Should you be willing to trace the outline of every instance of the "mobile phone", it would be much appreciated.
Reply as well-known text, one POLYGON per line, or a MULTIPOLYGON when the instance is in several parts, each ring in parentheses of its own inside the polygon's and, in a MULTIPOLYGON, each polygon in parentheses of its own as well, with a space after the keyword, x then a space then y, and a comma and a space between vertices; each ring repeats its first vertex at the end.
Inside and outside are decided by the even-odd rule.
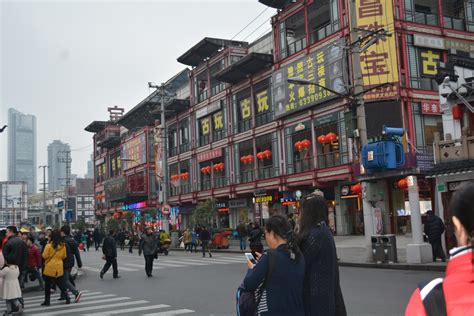
POLYGON ((245 253, 246 258, 251 262, 254 264, 258 263, 257 262, 255 258, 252 254, 253 253, 245 253))

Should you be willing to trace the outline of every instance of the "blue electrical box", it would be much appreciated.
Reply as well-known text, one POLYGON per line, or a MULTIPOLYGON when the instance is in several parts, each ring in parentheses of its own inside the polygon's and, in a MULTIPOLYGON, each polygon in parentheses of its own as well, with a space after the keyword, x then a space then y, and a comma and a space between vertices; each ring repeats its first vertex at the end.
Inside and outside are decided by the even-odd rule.
POLYGON ((363 145, 362 153, 363 165, 365 169, 371 170, 392 169, 396 169, 401 167, 405 164, 405 160, 404 149, 402 144, 396 141, 392 140, 384 140, 386 141, 381 141, 370 143, 364 146, 363 145))

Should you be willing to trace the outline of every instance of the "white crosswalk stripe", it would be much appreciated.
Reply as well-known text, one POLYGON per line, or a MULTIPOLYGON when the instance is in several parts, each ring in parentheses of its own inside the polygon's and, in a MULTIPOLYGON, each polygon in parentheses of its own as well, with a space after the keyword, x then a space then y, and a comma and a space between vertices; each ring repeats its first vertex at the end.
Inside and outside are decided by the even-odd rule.
MULTIPOLYGON (((24 298, 25 304, 24 315, 31 315, 41 316, 52 315, 67 315, 71 314, 78 315, 96 316, 109 315, 142 315, 146 312, 152 313, 148 315, 174 315, 194 313, 194 310, 184 309, 175 309, 171 306, 166 304, 161 304, 151 303, 145 300, 136 300, 130 297, 122 296, 118 296, 115 294, 105 294, 101 292, 93 292, 85 290, 79 303, 64 304, 64 301, 56 301, 60 294, 55 294, 51 296, 51 306, 39 306, 44 299, 42 295, 29 296, 24 298)), ((0 308, 5 308, 5 304, 1 303, 0 308)))

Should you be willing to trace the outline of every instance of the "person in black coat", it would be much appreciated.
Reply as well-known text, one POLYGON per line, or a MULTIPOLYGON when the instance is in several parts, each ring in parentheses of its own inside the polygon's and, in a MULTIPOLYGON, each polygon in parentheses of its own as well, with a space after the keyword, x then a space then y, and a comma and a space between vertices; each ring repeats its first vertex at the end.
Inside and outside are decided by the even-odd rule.
MULTIPOLYGON (((8 239, 4 245, 2 251, 4 258, 6 264, 17 265, 20 271, 19 280, 21 288, 25 287, 24 286, 24 280, 26 275, 28 271, 28 248, 25 242, 18 237, 18 229, 14 226, 8 226, 6 232, 6 236, 8 239)), ((24 306, 23 298, 20 298, 20 303, 24 306)))
POLYGON ((263 245, 261 240, 262 234, 262 232, 259 226, 259 224, 255 222, 252 226, 252 230, 249 233, 249 246, 251 251, 254 256, 258 253, 263 253, 263 245))
MULTIPOLYGON (((79 292, 75 287, 75 282, 74 278, 71 273, 76 261, 79 268, 83 267, 79 249, 77 244, 75 240, 71 237, 70 232, 70 226, 62 226, 61 229, 61 235, 64 240, 66 247, 66 251, 67 257, 63 260, 64 270, 64 276, 65 284, 66 288, 70 290, 75 296, 75 302, 79 302, 79 301, 83 292, 79 292)), ((66 293, 61 292, 61 300, 66 300, 66 293)))
POLYGON ((154 235, 150 227, 145 228, 145 233, 141 238, 139 246, 139 256, 143 252, 145 260, 145 271, 148 277, 152 277, 153 263, 155 258, 158 258, 159 243, 159 239, 154 235))
POLYGON ((100 245, 101 239, 101 234, 98 228, 95 228, 93 234, 93 238, 96 251, 98 251, 100 245))
POLYGON ((435 261, 439 257, 444 262, 446 258, 445 254, 443 250, 441 241, 442 235, 445 229, 443 221, 439 217, 434 214, 432 210, 427 211, 427 216, 426 221, 424 227, 424 233, 428 236, 428 240, 432 247, 433 261, 435 261))
POLYGON ((299 244, 305 258, 304 301, 305 311, 305 315, 312 316, 346 316, 346 311, 339 280, 339 273, 335 243, 332 232, 327 224, 328 220, 328 213, 327 202, 321 193, 313 193, 303 198, 299 223, 299 229, 298 234, 299 244))
POLYGON ((102 280, 104 275, 112 265, 113 269, 113 278, 116 279, 121 277, 118 275, 117 258, 117 247, 115 238, 115 234, 114 230, 110 230, 108 236, 104 238, 103 242, 102 249, 104 255, 103 258, 106 262, 103 268, 100 273, 100 277, 102 280))
POLYGON ((201 242, 202 248, 203 257, 205 257, 206 249, 209 254, 209 257, 212 258, 212 254, 210 249, 209 244, 211 240, 211 235, 205 226, 203 226, 201 231, 199 235, 199 238, 201 242))

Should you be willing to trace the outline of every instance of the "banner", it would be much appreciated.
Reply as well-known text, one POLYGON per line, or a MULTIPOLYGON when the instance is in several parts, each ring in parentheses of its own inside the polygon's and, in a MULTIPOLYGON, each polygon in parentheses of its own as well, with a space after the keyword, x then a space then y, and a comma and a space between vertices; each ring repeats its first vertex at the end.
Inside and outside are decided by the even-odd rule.
POLYGON ((399 68, 397 59, 396 36, 394 29, 394 13, 392 0, 356 0, 356 12, 357 28, 370 31, 375 31, 383 28, 386 31, 392 35, 379 40, 360 55, 361 69, 365 89, 386 83, 394 83, 379 90, 375 89, 365 94, 364 97, 367 100, 393 99, 398 97, 398 88, 399 78, 398 74, 399 68))
POLYGON ((122 146, 121 154, 123 166, 123 169, 126 170, 137 166, 146 163, 146 133, 141 133, 141 134, 126 141, 122 146))

